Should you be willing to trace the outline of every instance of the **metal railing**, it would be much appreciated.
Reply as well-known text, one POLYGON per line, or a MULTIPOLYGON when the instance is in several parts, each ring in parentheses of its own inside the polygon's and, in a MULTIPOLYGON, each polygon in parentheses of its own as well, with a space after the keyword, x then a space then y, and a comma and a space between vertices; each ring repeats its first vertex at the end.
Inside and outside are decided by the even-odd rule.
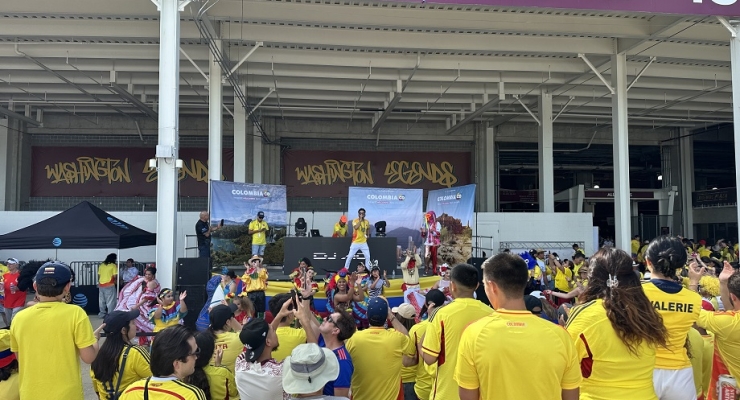
MULTIPOLYGON (((96 286, 98 283, 98 269, 102 261, 73 261, 68 264, 75 276, 74 286, 96 286)), ((151 263, 134 262, 134 265, 137 269, 139 275, 143 275, 143 272, 147 265, 151 263)), ((119 272, 126 264, 126 262, 119 262, 119 272)))

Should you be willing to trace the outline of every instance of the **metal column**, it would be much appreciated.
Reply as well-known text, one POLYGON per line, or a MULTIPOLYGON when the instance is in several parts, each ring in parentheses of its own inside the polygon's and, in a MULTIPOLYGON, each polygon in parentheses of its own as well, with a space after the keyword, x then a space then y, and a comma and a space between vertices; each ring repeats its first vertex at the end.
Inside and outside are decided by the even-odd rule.
POLYGON ((495 168, 495 155, 494 151, 495 147, 495 128, 490 127, 486 129, 484 139, 485 150, 483 151, 485 167, 484 165, 485 186, 485 211, 490 212, 497 212, 496 205, 496 198, 498 194, 497 190, 498 186, 498 179, 495 168))
POLYGON ((612 97, 613 154, 614 174, 615 235, 615 246, 629 253, 631 249, 631 226, 629 162, 628 127, 627 100, 626 53, 620 53, 611 56, 611 68, 612 86, 614 90, 612 97))
MULTIPOLYGON (((733 114, 735 157, 736 190, 740 190, 740 37, 737 36, 740 31, 740 21, 730 21, 731 25, 734 30, 731 40, 731 68, 732 76, 733 108, 733 114)), ((740 207, 737 208, 739 226, 740 228, 740 207)))
MULTIPOLYGON (((223 117, 222 72, 220 64, 211 50, 209 53, 209 166, 209 180, 221 180, 222 172, 222 127, 223 117)), ((222 45, 222 40, 214 40, 213 42, 220 52, 222 45)), ((240 107, 240 103, 235 103, 237 107, 240 107)))
POLYGON ((539 212, 554 212, 554 171, 553 148, 553 130, 552 107, 552 95, 542 90, 538 103, 539 118, 540 122, 538 147, 539 157, 539 212))
POLYGON ((178 173, 175 162, 178 158, 179 132, 179 59, 180 26, 179 11, 180 2, 176 0, 160 0, 160 43, 159 66, 159 100, 158 143, 156 153, 158 173, 157 186, 157 223, 156 262, 158 270, 158 280, 163 287, 173 287, 176 256, 176 246, 178 190, 178 173))
POLYGON ((691 238, 695 237, 693 226, 693 192, 695 187, 694 178, 693 136, 689 136, 689 129, 681 129, 680 133, 681 139, 679 139, 680 163, 680 187, 683 227, 682 234, 684 237, 691 238))
MULTIPOLYGON (((247 178, 246 174, 247 170, 247 161, 249 158, 247 152, 247 140, 252 138, 246 134, 247 128, 246 111, 235 93, 234 98, 234 182, 238 182, 247 183, 247 178)), ((241 84, 242 93, 246 93, 246 85, 241 84)))
POLYGON ((263 183, 263 142, 257 125, 253 125, 254 134, 253 135, 253 183, 263 183))

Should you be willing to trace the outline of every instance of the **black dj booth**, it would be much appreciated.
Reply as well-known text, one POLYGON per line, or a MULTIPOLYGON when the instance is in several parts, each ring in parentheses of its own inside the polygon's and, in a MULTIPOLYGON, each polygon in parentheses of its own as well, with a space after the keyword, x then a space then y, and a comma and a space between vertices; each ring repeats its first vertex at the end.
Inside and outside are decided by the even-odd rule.
MULTIPOLYGON (((288 274, 297 267, 301 258, 306 257, 312 260, 312 264, 319 276, 331 272, 335 272, 344 266, 351 242, 351 238, 313 237, 285 237, 284 242, 284 273, 288 274)), ((395 237, 372 237, 367 240, 371 258, 378 261, 379 268, 388 272, 389 277, 397 265, 397 241, 395 237)), ((350 271, 354 271, 360 261, 367 263, 362 252, 357 252, 350 264, 350 271)))

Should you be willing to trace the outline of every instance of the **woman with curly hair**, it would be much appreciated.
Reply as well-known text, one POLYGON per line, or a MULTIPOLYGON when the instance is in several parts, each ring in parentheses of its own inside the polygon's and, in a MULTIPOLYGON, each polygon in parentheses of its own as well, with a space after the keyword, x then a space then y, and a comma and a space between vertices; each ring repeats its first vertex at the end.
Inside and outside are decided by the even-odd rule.
POLYGON ((566 328, 575 343, 581 362, 581 369, 584 380, 581 386, 580 400, 628 399, 657 400, 653 385, 653 373, 656 357, 656 349, 665 347, 668 334, 661 317, 653 307, 642 289, 640 280, 633 270, 631 256, 624 251, 612 248, 602 248, 590 260, 588 285, 580 297, 582 304, 572 309, 566 328))
POLYGON ((347 277, 347 270, 342 269, 330 279, 330 283, 327 287, 327 312, 332 313, 338 309, 342 309, 352 314, 358 328, 363 329, 368 327, 369 323, 367 317, 367 304, 365 301, 365 293, 358 281, 356 272, 347 277), (354 287, 349 286, 353 283, 354 287))
POLYGON ((643 284, 644 291, 654 307, 662 317, 664 325, 668 331, 668 335, 665 347, 659 347, 656 352, 656 361, 653 380, 656 394, 660 400, 696 400, 696 392, 693 383, 693 376, 687 343, 687 336, 691 328, 698 319, 702 304, 701 295, 686 288, 674 280, 677 271, 685 267, 687 260, 687 254, 682 242, 678 238, 662 236, 652 240, 645 253, 646 264, 651 273, 651 281, 643 284))

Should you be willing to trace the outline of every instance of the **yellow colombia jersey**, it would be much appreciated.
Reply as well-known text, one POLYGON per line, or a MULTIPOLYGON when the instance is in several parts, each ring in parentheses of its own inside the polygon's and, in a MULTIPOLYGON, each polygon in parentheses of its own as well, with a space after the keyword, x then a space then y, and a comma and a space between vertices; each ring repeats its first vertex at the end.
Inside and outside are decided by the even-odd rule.
POLYGON ((298 345, 306 343, 307 338, 304 330, 293 328, 289 326, 285 326, 276 328, 276 334, 278 338, 279 348, 272 352, 272 356, 276 361, 281 362, 292 353, 292 352, 298 345))
POLYGON ((482 302, 471 298, 459 298, 446 305, 439 308, 430 317, 422 348, 423 352, 437 357, 437 373, 429 400, 452 400, 459 399, 458 387, 453 378, 458 353, 459 341, 463 332, 469 324, 490 314, 493 310, 482 302))
MULTIPOLYGON (((734 377, 740 377, 740 328, 740 314, 733 311, 727 312, 714 312, 702 311, 697 324, 701 327, 714 334, 714 352, 712 373, 711 380, 709 387, 715 389, 717 380, 720 375, 728 374, 734 377)), ((714 390, 710 390, 710 395, 708 399, 713 400, 717 398, 712 396, 714 390)))
POLYGON ((84 397, 80 364, 79 350, 93 345, 97 342, 89 319, 84 310, 79 306, 57 302, 40 302, 19 312, 14 318, 10 329, 11 351, 16 352, 19 362, 20 395, 24 399, 48 399, 52 390, 55 399, 80 399, 84 397), (39 368, 53 365, 53 371, 46 373, 39 373, 39 368))
MULTIPOLYGON (((230 332, 223 332, 217 335, 216 334, 215 347, 216 350, 221 349, 223 350, 221 365, 230 370, 232 374, 234 373, 235 363, 237 357, 242 353, 244 346, 239 338, 238 333, 230 332)), ((210 365, 214 365, 215 357, 215 351, 214 356, 211 358, 210 365)))
POLYGON ((580 400, 636 399, 647 400, 657 400, 653 384, 653 371, 655 366, 656 352, 654 347, 644 342, 637 347, 637 356, 630 352, 618 336, 607 316, 602 299, 597 299, 575 307, 571 310, 566 328, 576 348, 583 378, 580 393, 580 400))
POLYGON ((714 335, 709 331, 707 335, 701 335, 704 342, 702 362, 703 363, 702 370, 702 383, 703 393, 705 393, 705 399, 706 395, 709 391, 712 374, 712 368, 714 353, 714 335))
POLYGON ((419 399, 428 399, 433 383, 433 376, 426 369, 432 366, 426 366, 421 354, 418 354, 418 345, 419 347, 427 329, 429 322, 425 320, 413 326, 409 332, 410 340, 414 342, 414 353, 406 354, 410 356, 418 357, 418 362, 415 368, 416 372, 414 391, 419 399))
POLYGON ((111 286, 115 285, 115 280, 113 277, 117 275, 117 269, 116 264, 112 263, 101 263, 98 268, 98 273, 99 277, 98 282, 101 287, 111 286))
POLYGON ((211 400, 222 399, 239 399, 239 394, 235 382, 234 373, 225 367, 221 366, 215 366, 207 365, 204 369, 210 388, 211 400))
MULTIPOLYGON (((696 389, 697 398, 701 397, 703 390, 703 375, 705 360, 704 346, 705 342, 700 333, 696 329, 692 328, 689 332, 688 336, 691 350, 690 359, 692 367, 694 382, 696 389)), ((709 356, 711 360, 711 354, 709 356)), ((711 367, 711 362, 709 366, 711 367)))
MULTIPOLYGON (((266 231, 261 231, 256 233, 252 234, 252 245, 266 245, 266 231)), ((268 229, 268 225, 266 221, 252 220, 249 225, 247 229, 251 231, 261 229, 268 229)))
POLYGON ((555 281, 555 288, 563 292, 568 293, 571 289, 569 280, 572 280, 573 272, 569 268, 565 267, 563 272, 556 268, 555 274, 556 272, 555 281))
POLYGON ((528 310, 513 311, 501 309, 471 324, 461 336, 458 360, 453 379, 462 388, 471 390, 479 389, 479 398, 487 400, 532 399, 561 399, 561 390, 571 390, 579 387, 582 379, 575 348, 571 339, 562 327, 532 314, 528 310))
POLYGON ((249 274, 245 272, 241 279, 244 284, 245 289, 243 290, 248 293, 255 291, 263 291, 267 288, 268 273, 266 268, 260 268, 259 272, 249 274))
POLYGON ((352 243, 360 244, 367 242, 367 235, 369 231, 370 224, 368 220, 363 220, 360 224, 359 229, 354 229, 354 227, 359 221, 358 217, 353 220, 353 228, 352 243))
POLYGON ((688 333, 694 323, 698 319, 702 301, 699 294, 684 288, 676 282, 656 279, 642 284, 645 293, 653 306, 662 317, 668 332, 667 348, 660 347, 656 348, 656 368, 672 370, 687 368, 691 366, 685 347, 688 333))
MULTIPOLYGON (((124 354, 128 348, 128 353, 126 358, 126 362, 118 391, 122 393, 124 389, 137 380, 151 376, 150 363, 150 356, 148 352, 144 347, 138 346, 126 346, 122 351, 118 361, 118 369, 120 369, 124 354)), ((102 382, 96 379, 91 368, 90 373, 94 389, 99 396, 101 400, 109 400, 108 393, 114 391, 118 380, 118 372, 115 373, 112 380, 108 382, 102 382)))
POLYGON ((335 223, 333 231, 333 235, 337 236, 338 237, 345 237, 348 229, 346 224, 342 227, 340 223, 335 223))
POLYGON ((139 400, 144 399, 144 392, 147 391, 149 400, 169 400, 173 399, 186 400, 205 400, 206 398, 204 393, 200 388, 183 382, 173 377, 166 377, 164 378, 154 377, 137 381, 128 386, 122 394, 119 400, 139 400))
POLYGON ((412 353, 413 342, 405 335, 393 329, 386 329, 382 327, 371 327, 364 330, 356 332, 351 338, 346 341, 345 345, 351 356, 354 368, 351 383, 351 390, 353 394, 353 400, 396 400, 401 390, 401 384, 400 373, 402 365, 403 355, 412 353))

